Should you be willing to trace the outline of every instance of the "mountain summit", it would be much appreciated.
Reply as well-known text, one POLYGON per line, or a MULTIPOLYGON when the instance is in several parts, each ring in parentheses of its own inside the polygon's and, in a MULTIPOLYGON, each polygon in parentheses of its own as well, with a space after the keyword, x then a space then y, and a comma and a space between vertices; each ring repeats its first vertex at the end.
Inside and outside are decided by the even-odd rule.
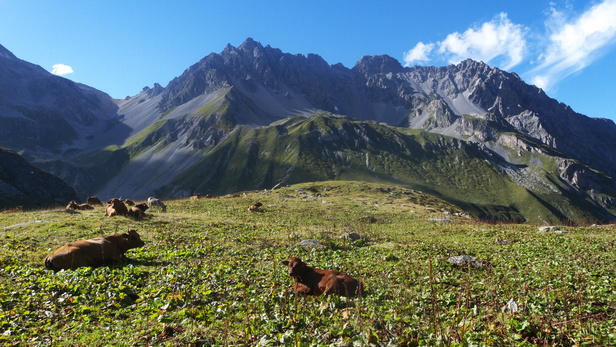
MULTIPOLYGON (((97 124, 105 126, 87 136, 62 137, 62 157, 53 156, 47 145, 37 150, 17 141, 0 144, 15 150, 24 150, 49 171, 66 179, 81 192, 95 192, 104 197, 121 196, 139 199, 152 195, 173 199, 197 193, 227 193, 241 190, 270 188, 276 185, 323 179, 359 179, 408 185, 441 196, 479 216, 520 220, 547 221, 563 219, 613 220, 616 212, 616 187, 612 178, 616 175, 616 126, 612 121, 583 116, 512 74, 469 59, 446 67, 404 67, 390 56, 363 56, 352 69, 339 64, 330 65, 317 54, 293 55, 249 39, 237 47, 227 45, 220 54, 209 54, 163 87, 158 84, 120 102, 114 114, 92 110, 113 110, 103 96, 96 108, 81 104, 81 109, 69 111, 73 118, 99 120, 85 125, 86 130, 97 124)), ((38 84, 24 75, 20 83, 38 84)), ((13 104, 8 107, 14 114, 21 106, 13 104)), ((0 84, 8 83, 0 70, 0 84)), ((93 93, 81 87, 84 97, 93 93)), ((68 105, 80 104, 68 98, 68 105)))

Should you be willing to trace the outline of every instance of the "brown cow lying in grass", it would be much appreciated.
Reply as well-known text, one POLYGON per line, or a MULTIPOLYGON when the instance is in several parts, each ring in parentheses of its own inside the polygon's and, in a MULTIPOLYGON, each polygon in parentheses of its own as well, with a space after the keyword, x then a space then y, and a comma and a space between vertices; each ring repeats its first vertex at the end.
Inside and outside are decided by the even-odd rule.
POLYGON ((129 199, 125 199, 123 200, 127 206, 135 206, 136 203, 133 200, 129 199))
POLYGON ((257 202, 253 204, 248 208, 248 211, 253 212, 262 212, 262 210, 260 209, 263 205, 261 204, 263 203, 257 202))
POLYGON ((140 203, 130 207, 132 208, 128 211, 128 215, 130 216, 139 218, 146 217, 145 211, 149 208, 147 204, 145 203, 140 203))
POLYGON ((190 200, 196 200, 200 199, 200 194, 195 194, 197 195, 190 196, 189 199, 190 200))
POLYGON ((97 197, 95 196, 91 196, 87 198, 87 203, 92 206, 97 205, 103 205, 102 201, 97 197))
POLYGON ((77 210, 91 210, 95 208, 86 203, 82 204, 80 204, 73 200, 74 201, 70 201, 68 205, 67 204, 66 209, 77 210))
POLYGON ((112 235, 101 236, 91 239, 71 242, 61 247, 45 258, 44 264, 49 269, 55 270, 66 269, 74 269, 80 267, 93 267, 102 265, 119 263, 125 259, 124 253, 128 250, 134 248, 141 247, 145 245, 136 231, 131 229, 128 233, 112 235))
POLYGON ((313 295, 318 296, 322 294, 334 294, 351 297, 349 296, 363 295, 363 283, 346 274, 336 270, 328 270, 318 269, 310 267, 298 257, 293 256, 281 263, 289 267, 289 275, 294 279, 293 289, 296 295, 313 295))
POLYGON ((14 213, 23 212, 23 206, 16 206, 18 207, 14 207, 14 208, 1 211, 0 210, 0 214, 14 213))
POLYGON ((120 199, 116 198, 112 198, 109 202, 108 200, 108 205, 106 208, 106 213, 105 215, 109 217, 114 216, 123 216, 128 215, 128 209, 124 202, 120 199))

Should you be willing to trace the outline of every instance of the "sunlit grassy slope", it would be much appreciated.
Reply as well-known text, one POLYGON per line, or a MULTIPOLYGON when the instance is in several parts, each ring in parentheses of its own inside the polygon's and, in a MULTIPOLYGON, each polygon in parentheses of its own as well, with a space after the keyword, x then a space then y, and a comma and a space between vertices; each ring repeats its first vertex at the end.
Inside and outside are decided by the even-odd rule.
POLYGON ((145 345, 176 346, 282 345, 305 346, 351 345, 464 346, 545 345, 549 346, 616 345, 616 292, 613 280, 616 274, 615 226, 562 227, 570 233, 539 233, 537 227, 529 224, 484 224, 470 219, 453 206, 426 193, 398 186, 353 182, 330 181, 295 185, 267 191, 252 191, 235 198, 166 201, 167 212, 149 211, 150 217, 140 220, 122 217, 106 218, 102 207, 72 215, 59 209, 0 214, 0 344, 36 346, 61 345, 120 346, 145 345), (118 267, 85 268, 54 273, 43 268, 43 257, 66 242, 137 228, 147 246, 127 252, 130 261, 118 267), (338 269, 364 281, 369 291, 365 297, 350 299, 336 297, 296 298, 290 291, 291 280, 281 262, 293 254, 315 267, 338 269), (486 263, 482 268, 456 267, 445 261, 449 256, 470 255, 486 263), (323 249, 306 249, 295 245, 303 239, 318 239, 329 246, 323 249), (247 212, 248 206, 258 200, 265 206, 262 213, 247 212), (340 237, 352 231, 363 236, 354 242, 340 237), (517 304, 517 313, 502 308, 513 298, 517 304))
POLYGON ((458 140, 454 138, 418 130, 392 127, 372 122, 361 122, 343 116, 317 115, 309 118, 296 117, 256 129, 237 127, 223 140, 211 149, 204 150, 203 155, 189 168, 158 190, 159 195, 170 196, 179 190, 205 194, 223 194, 229 192, 271 188, 282 182, 289 184, 304 182, 335 180, 352 180, 403 185, 434 194, 462 208, 474 216, 493 219, 553 223, 560 220, 595 221, 607 217, 604 209, 584 194, 573 194, 560 177, 555 164, 556 157, 539 153, 528 154, 524 164, 512 165, 493 153, 475 144, 458 140))

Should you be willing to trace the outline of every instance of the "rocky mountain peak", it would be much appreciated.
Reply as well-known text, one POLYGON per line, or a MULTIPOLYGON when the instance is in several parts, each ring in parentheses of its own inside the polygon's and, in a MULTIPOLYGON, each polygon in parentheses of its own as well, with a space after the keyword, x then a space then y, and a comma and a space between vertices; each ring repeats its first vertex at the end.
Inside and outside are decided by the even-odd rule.
POLYGON ((151 88, 147 86, 142 89, 142 92, 146 93, 148 96, 153 97, 157 95, 162 93, 164 90, 164 88, 158 83, 154 83, 154 86, 151 88))
POLYGON ((354 70, 364 75, 369 75, 385 73, 389 73, 391 72, 396 73, 404 71, 403 66, 396 59, 391 57, 387 55, 378 55, 374 56, 363 56, 356 64, 353 69, 354 70))
POLYGON ((478 61, 470 59, 466 59, 452 66, 456 68, 463 71, 478 73, 487 73, 493 69, 499 70, 497 68, 493 68, 488 65, 482 61, 478 61))
POLYGON ((262 54, 264 48, 261 44, 261 43, 256 41, 251 38, 247 38, 237 49, 246 53, 251 54, 256 57, 262 54))

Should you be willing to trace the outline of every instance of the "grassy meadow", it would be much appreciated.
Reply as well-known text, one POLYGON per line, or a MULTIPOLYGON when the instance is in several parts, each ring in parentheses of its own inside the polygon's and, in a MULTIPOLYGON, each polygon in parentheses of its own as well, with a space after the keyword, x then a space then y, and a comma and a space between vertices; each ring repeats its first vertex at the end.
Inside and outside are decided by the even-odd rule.
POLYGON ((539 233, 537 225, 484 223, 469 218, 454 207, 427 194, 401 187, 354 182, 320 182, 283 187, 272 191, 249 192, 234 198, 166 201, 168 211, 148 210, 148 218, 104 217, 104 207, 72 214, 56 209, 0 214, 0 345, 19 346, 403 346, 616 346, 616 226, 562 226, 568 233, 539 233), (130 260, 122 266, 91 268, 54 272, 43 268, 43 258, 66 242, 122 232, 136 228, 147 246, 126 252, 130 260), (350 299, 336 296, 295 297, 290 290, 292 280, 281 262, 294 254, 315 268, 339 269, 365 282, 368 293, 363 297, 350 299), (454 266, 445 260, 460 255, 476 256, 485 266, 454 266), (296 245, 307 238, 325 242, 326 248, 306 248, 296 245), (263 203, 263 212, 249 213, 247 207, 257 201, 263 203), (355 242, 340 236, 353 232, 363 237, 355 242), (513 299, 518 304, 515 313, 506 304, 513 299))

